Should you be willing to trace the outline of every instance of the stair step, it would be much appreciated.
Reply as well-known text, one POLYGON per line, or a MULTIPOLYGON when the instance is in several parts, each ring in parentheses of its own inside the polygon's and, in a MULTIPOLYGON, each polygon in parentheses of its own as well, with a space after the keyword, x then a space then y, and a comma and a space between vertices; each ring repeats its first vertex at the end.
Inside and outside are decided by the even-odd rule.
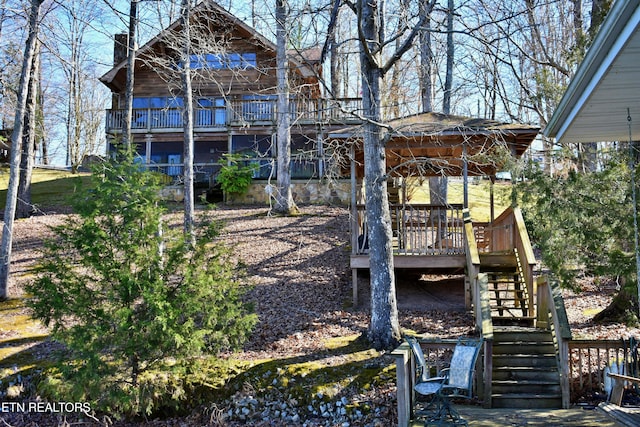
MULTIPOLYGON (((505 305, 499 304, 501 305, 492 305, 490 306, 492 310, 518 310, 522 311, 524 307, 512 305, 505 305)), ((509 301, 504 301, 507 302, 511 302, 509 301)), ((511 301, 514 302, 516 301, 511 301)))
POLYGON ((505 295, 505 297, 517 298, 527 300, 524 296, 524 291, 520 290, 511 289, 505 288, 500 289, 489 289, 488 292, 490 292, 489 298, 502 298, 502 295, 505 295))
POLYGON ((511 327, 507 330, 502 327, 494 329, 494 342, 553 342, 551 333, 548 331, 535 328, 523 328, 511 327))
POLYGON ((556 381, 545 381, 523 380, 492 380, 492 393, 497 394, 515 394, 522 393, 525 389, 527 393, 561 395, 561 387, 556 378, 556 381))
POLYGON ((543 342, 542 343, 536 342, 522 342, 518 343, 508 342, 501 342, 493 344, 493 355, 512 355, 516 354, 525 355, 550 355, 555 357, 555 347, 553 343, 543 342))
POLYGON ((502 355, 493 355, 492 364, 494 368, 507 367, 538 367, 549 368, 557 366, 557 361, 555 355, 541 355, 537 356, 514 354, 504 354, 502 355))
POLYGON ((545 368, 539 367, 534 368, 532 367, 497 367, 493 369, 493 381, 524 381, 531 380, 552 382, 556 384, 559 380, 557 367, 549 367, 545 368))
POLYGON ((490 277, 493 275, 489 274, 489 278, 488 282, 491 284, 522 284, 525 282, 518 278, 510 277, 501 277, 503 276, 495 277, 490 277))
POLYGON ((494 326, 502 326, 525 327, 530 327, 534 325, 535 318, 526 316, 522 316, 518 317, 516 316, 506 317, 496 316, 492 316, 492 321, 494 326))
POLYGON ((530 409, 553 408, 560 408, 562 405, 562 399, 561 395, 557 394, 517 393, 519 394, 496 394, 492 394, 492 408, 517 408, 530 409))

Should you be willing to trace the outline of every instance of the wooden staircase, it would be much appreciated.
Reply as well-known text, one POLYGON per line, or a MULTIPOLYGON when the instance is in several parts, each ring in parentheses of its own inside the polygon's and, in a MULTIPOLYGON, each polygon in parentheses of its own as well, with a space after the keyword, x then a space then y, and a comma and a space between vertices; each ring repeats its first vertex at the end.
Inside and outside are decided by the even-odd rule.
POLYGON ((518 256, 516 251, 505 251, 497 253, 488 253, 480 255, 480 271, 488 275, 488 289, 492 322, 494 326, 492 358, 491 407, 500 408, 562 408, 562 396, 558 360, 552 334, 549 330, 534 328, 535 318, 529 315, 529 300, 518 256))
POLYGON ((562 397, 558 364, 552 335, 550 331, 527 327, 509 326, 499 326, 494 331, 493 354, 492 364, 493 368, 491 401, 494 408, 562 408, 562 397))
POLYGON ((534 318, 529 315, 529 300, 516 251, 504 251, 497 253, 488 253, 480 255, 480 272, 488 274, 489 290, 493 325, 508 325, 533 326, 534 318))

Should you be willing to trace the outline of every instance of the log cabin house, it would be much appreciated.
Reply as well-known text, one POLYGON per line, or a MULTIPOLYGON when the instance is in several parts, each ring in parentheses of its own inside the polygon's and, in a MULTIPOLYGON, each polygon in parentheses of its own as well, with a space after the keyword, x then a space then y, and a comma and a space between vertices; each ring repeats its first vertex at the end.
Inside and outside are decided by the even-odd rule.
MULTIPOLYGON (((207 189, 212 185, 225 153, 241 154, 246 162, 257 166, 253 176, 258 182, 276 178, 275 158, 276 108, 276 45, 212 1, 204 1, 192 10, 192 52, 190 66, 193 78, 194 106, 195 174, 197 185, 207 189)), ((150 168, 161 172, 178 184, 182 176, 183 152, 182 104, 180 77, 180 21, 176 21, 138 50, 134 78, 132 137, 141 161, 150 168)), ((289 52, 292 152, 291 173, 295 188, 296 179, 304 183, 322 178, 328 166, 322 142, 327 131, 357 122, 352 113, 360 108, 360 99, 329 99, 322 96, 320 84, 319 49, 312 49, 302 52, 289 52)), ((127 68, 127 34, 117 34, 115 38, 114 67, 99 79, 112 91, 112 108, 107 110, 106 129, 110 148, 122 136, 127 68)), ((264 183, 258 192, 249 195, 249 202, 265 201, 264 183)), ((297 197, 308 202, 314 194, 299 188, 297 197)), ((327 190, 329 196, 338 197, 335 190, 327 190)))
MULTIPOLYGON (((394 267, 441 273, 466 273, 466 305, 473 308, 477 328, 486 342, 480 389, 486 406, 549 405, 553 407, 567 406, 565 383, 560 384, 562 361, 553 356, 550 379, 544 380, 548 393, 533 392, 532 397, 522 397, 522 388, 513 393, 491 390, 501 386, 500 371, 514 371, 511 366, 494 363, 493 348, 508 348, 507 339, 494 334, 493 324, 542 327, 545 344, 553 332, 558 346, 566 337, 558 327, 550 332, 550 312, 564 307, 543 283, 534 288, 533 267, 536 263, 520 211, 514 207, 492 217, 488 223, 473 222, 468 212, 467 182, 469 176, 496 176, 510 156, 521 157, 539 132, 538 127, 430 113, 390 120, 385 130, 389 196, 395 253, 394 267), (431 176, 461 176, 465 185, 463 204, 412 204, 406 183, 431 176)), ((265 190, 275 176, 276 92, 275 44, 212 1, 204 1, 192 10, 194 54, 189 61, 194 72, 195 148, 194 168, 198 183, 206 189, 212 185, 225 153, 242 154, 247 162, 257 165, 252 193, 243 202, 265 203, 269 196, 265 190)), ((359 115, 361 99, 333 99, 323 95, 318 50, 290 54, 292 161, 291 170, 296 202, 338 202, 351 205, 351 268, 353 272, 353 301, 357 303, 358 270, 369 268, 367 231, 363 187, 362 122, 359 115)), ((132 137, 142 165, 165 174, 169 180, 179 184, 183 171, 182 99, 179 78, 180 25, 177 21, 140 48, 134 74, 132 137)), ((114 67, 99 79, 112 91, 112 108, 107 110, 106 127, 110 147, 122 136, 127 68, 125 35, 115 36, 114 67)), ((402 425, 411 418, 411 352, 401 348, 397 351, 398 411, 402 425)), ((547 349, 548 345, 534 343, 533 347, 547 349)), ((534 377, 547 374, 533 372, 534 377)))

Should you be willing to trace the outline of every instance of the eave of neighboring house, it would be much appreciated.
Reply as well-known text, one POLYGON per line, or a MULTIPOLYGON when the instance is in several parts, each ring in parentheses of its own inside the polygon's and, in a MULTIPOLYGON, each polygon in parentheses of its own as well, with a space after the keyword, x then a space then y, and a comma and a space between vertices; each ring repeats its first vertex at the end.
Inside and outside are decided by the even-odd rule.
POLYGON ((631 136, 635 141, 640 139, 640 0, 617 0, 613 5, 591 46, 577 70, 553 115, 544 130, 544 136, 571 143, 609 141, 629 141, 629 124, 627 117, 631 117, 631 136))
MULTIPOLYGON (((413 115, 393 120, 388 123, 390 131, 386 145, 386 153, 387 169, 397 176, 438 176, 444 174, 448 176, 459 176, 463 174, 464 158, 469 159, 467 166, 469 175, 493 175, 505 165, 492 157, 502 147, 518 158, 522 156, 539 133, 540 127, 517 123, 504 123, 487 119, 465 117, 431 112, 413 115)), ((359 126, 329 133, 329 137, 336 140, 351 140, 355 142, 356 174, 359 177, 363 176, 363 155, 361 143, 363 128, 359 126)))
MULTIPOLYGON (((192 11, 192 19, 196 19, 203 14, 210 13, 216 13, 218 18, 224 19, 228 22, 229 26, 234 28, 236 33, 245 39, 250 40, 258 47, 264 51, 268 52, 275 57, 276 52, 276 48, 275 44, 238 18, 222 8, 215 1, 204 1, 195 7, 192 11)), ((125 58, 102 76, 98 79, 114 92, 120 92, 125 89, 118 82, 126 81, 122 74, 126 73, 127 65, 127 59, 125 58)), ((311 78, 316 75, 313 69, 316 61, 312 55, 307 55, 302 53, 298 53, 289 56, 290 63, 300 74, 304 78, 311 78)), ((179 18, 169 26, 137 50, 137 57, 153 51, 168 33, 172 31, 179 31, 181 27, 181 21, 179 18)))

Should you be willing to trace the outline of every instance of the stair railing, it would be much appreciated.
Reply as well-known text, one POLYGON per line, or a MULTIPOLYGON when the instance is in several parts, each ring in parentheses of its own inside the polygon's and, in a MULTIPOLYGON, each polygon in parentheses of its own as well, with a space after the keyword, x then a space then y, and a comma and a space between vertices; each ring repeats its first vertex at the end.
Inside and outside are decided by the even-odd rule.
POLYGON ((549 329, 553 333, 561 379, 562 403, 563 408, 569 408, 570 404, 569 355, 569 344, 572 338, 571 332, 563 299, 558 284, 549 280, 547 276, 543 276, 536 279, 537 291, 537 303, 536 326, 540 328, 549 329))
POLYGON ((488 275, 485 273, 480 273, 480 260, 476 243, 474 229, 468 208, 463 210, 465 234, 466 257, 467 267, 467 279, 472 295, 476 328, 480 333, 484 341, 483 370, 482 375, 478 377, 478 385, 482 384, 478 389, 483 399, 483 404, 485 408, 490 408, 492 403, 491 399, 493 336, 493 329, 488 284, 488 275))
POLYGON ((516 205, 508 208, 491 223, 490 230, 491 235, 490 240, 490 250, 495 252, 504 251, 510 251, 515 249, 520 259, 522 270, 522 278, 525 284, 528 297, 528 315, 531 317, 535 316, 533 281, 533 271, 536 264, 536 261, 521 210, 516 205))

